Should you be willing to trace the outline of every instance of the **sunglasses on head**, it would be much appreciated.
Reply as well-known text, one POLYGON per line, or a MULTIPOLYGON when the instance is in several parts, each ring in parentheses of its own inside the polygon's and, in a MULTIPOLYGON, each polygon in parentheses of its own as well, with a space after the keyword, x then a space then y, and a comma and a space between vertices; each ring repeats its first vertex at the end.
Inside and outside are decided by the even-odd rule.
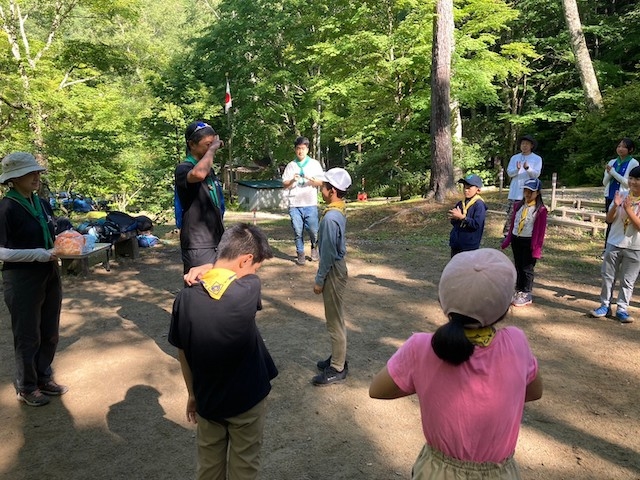
POLYGON ((188 141, 190 141, 194 134, 200 130, 201 130, 208 127, 208 128, 212 128, 210 125, 204 122, 198 122, 196 125, 196 127, 192 133, 189 136, 187 140, 188 141))

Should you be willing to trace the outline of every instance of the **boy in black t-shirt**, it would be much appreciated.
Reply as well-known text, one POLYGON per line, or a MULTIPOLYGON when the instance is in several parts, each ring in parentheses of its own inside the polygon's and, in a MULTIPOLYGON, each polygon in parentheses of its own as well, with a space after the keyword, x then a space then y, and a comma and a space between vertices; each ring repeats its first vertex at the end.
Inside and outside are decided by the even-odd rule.
POLYGON ((197 423, 198 479, 211 478, 233 478, 252 479, 257 477, 260 469, 260 452, 266 409, 266 398, 271 388, 270 380, 276 377, 278 372, 258 330, 255 319, 256 312, 261 309, 261 284, 256 272, 265 260, 274 257, 264 232, 253 225, 237 224, 225 231, 220 241, 216 263, 194 268, 184 277, 188 286, 178 294, 174 303, 168 341, 178 348, 179 358, 188 393, 186 413, 188 422, 197 423))

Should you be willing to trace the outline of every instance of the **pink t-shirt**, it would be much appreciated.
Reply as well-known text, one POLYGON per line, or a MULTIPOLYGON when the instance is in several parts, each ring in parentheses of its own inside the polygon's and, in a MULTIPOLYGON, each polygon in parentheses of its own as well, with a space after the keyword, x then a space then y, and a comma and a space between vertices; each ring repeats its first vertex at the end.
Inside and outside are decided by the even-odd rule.
POLYGON ((404 392, 417 394, 419 400, 424 434, 429 445, 449 456, 463 461, 500 463, 514 453, 523 412, 526 386, 536 378, 538 367, 537 361, 530 349, 524 332, 514 326, 498 330, 489 347, 476 347, 470 359, 459 366, 448 364, 436 356, 431 347, 432 333, 414 333, 407 341, 389 360, 387 366, 392 379, 404 392))

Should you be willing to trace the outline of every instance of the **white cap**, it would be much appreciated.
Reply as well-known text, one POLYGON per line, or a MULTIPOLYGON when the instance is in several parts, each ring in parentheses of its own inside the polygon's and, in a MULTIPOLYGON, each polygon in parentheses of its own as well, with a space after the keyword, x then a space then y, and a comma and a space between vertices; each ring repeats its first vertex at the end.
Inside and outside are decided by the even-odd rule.
POLYGON ((316 179, 329 183, 338 190, 345 191, 351 186, 352 182, 351 178, 349 174, 345 169, 341 168, 332 168, 325 172, 321 175, 316 177, 316 179))

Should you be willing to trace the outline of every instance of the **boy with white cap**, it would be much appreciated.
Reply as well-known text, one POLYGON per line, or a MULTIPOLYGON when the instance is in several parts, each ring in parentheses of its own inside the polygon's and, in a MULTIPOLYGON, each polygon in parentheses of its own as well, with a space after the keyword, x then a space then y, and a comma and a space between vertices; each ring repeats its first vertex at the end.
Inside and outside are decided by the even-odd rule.
POLYGON ((314 293, 323 295, 327 329, 331 337, 332 353, 328 359, 317 362, 317 366, 321 373, 312 379, 313 385, 322 386, 345 380, 348 372, 346 357, 347 335, 343 309, 343 299, 348 276, 345 258, 346 252, 346 204, 344 198, 352 182, 350 175, 342 168, 333 168, 316 178, 322 181, 321 192, 326 206, 319 225, 318 236, 319 263, 314 286, 314 293))

